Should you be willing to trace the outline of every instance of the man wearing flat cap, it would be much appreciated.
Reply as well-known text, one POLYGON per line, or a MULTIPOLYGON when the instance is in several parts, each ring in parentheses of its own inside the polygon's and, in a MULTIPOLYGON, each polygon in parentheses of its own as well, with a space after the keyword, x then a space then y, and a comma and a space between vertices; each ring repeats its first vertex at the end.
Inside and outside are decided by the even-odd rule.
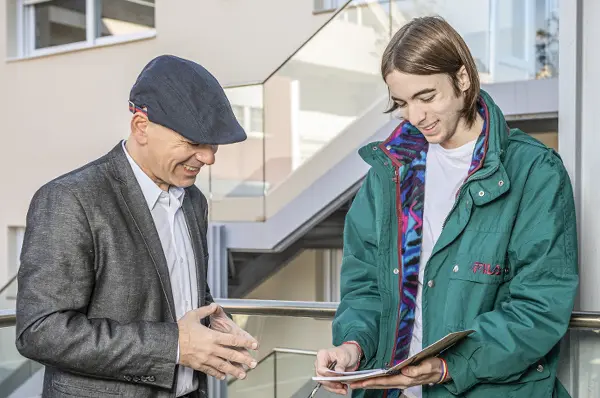
POLYGON ((213 164, 218 146, 243 141, 247 136, 236 120, 221 86, 208 71, 196 63, 173 56, 160 56, 150 62, 141 72, 130 93, 129 107, 133 114, 128 141, 121 142, 106 155, 45 185, 34 195, 29 209, 18 278, 16 346, 21 354, 45 365, 43 397, 203 397, 207 395, 206 374, 223 380, 227 374, 244 379, 246 369, 257 365, 248 350, 258 348, 258 342, 232 322, 220 307, 214 304, 206 281, 207 263, 207 199, 193 183, 202 167, 213 164))

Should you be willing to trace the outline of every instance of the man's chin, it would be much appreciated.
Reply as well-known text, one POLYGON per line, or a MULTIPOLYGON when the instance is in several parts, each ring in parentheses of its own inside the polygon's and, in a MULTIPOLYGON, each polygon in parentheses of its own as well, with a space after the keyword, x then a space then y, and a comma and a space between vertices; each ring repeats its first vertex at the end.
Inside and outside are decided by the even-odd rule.
POLYGON ((429 135, 431 136, 425 135, 424 136, 428 143, 433 144, 440 144, 443 142, 444 142, 443 136, 439 135, 440 134, 437 134, 433 135, 429 135))
POLYGON ((172 185, 183 189, 187 188, 195 184, 196 180, 196 177, 189 177, 185 178, 179 179, 176 181, 174 181, 172 185))

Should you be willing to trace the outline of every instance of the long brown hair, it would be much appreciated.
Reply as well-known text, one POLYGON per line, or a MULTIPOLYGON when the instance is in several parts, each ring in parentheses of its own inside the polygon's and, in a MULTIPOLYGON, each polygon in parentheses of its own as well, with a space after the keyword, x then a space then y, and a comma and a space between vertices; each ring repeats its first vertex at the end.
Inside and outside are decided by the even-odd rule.
MULTIPOLYGON (((480 84, 479 77, 474 60, 467 45, 455 29, 441 17, 435 16, 427 16, 413 19, 398 30, 391 40, 383 53, 381 71, 383 79, 389 74, 395 70, 408 74, 422 75, 447 74, 451 81, 456 97, 461 94, 457 73, 464 66, 470 80, 470 86, 465 95, 465 100, 462 115, 466 120, 468 126, 472 125, 476 118, 477 112, 476 102, 480 91, 480 84)), ((397 104, 393 103, 386 112, 392 112, 398 108, 397 104)))

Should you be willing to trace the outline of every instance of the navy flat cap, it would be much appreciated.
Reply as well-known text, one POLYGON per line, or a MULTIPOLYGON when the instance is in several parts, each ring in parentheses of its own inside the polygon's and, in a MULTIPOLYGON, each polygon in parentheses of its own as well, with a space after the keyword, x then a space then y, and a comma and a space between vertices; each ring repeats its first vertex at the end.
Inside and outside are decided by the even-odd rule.
POLYGON ((130 92, 129 107, 132 112, 141 111, 145 113, 150 121, 168 128, 196 143, 215 145, 230 144, 246 140, 246 133, 236 119, 223 89, 213 75, 200 65, 194 62, 170 55, 161 55, 148 63, 141 72, 130 92))

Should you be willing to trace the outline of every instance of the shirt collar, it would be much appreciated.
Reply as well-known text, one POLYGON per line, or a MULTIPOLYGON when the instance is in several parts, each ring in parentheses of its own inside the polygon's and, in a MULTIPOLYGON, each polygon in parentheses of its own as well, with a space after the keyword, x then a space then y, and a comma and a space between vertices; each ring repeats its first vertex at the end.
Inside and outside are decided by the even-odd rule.
MULTIPOLYGON (((153 209, 163 191, 150 178, 139 166, 130 155, 127 150, 125 145, 126 141, 122 140, 122 147, 127 159, 131 166, 134 174, 143 194, 149 208, 149 209, 153 209)), ((179 201, 181 206, 185 192, 184 188, 177 187, 170 187, 168 192, 172 195, 179 201)))

